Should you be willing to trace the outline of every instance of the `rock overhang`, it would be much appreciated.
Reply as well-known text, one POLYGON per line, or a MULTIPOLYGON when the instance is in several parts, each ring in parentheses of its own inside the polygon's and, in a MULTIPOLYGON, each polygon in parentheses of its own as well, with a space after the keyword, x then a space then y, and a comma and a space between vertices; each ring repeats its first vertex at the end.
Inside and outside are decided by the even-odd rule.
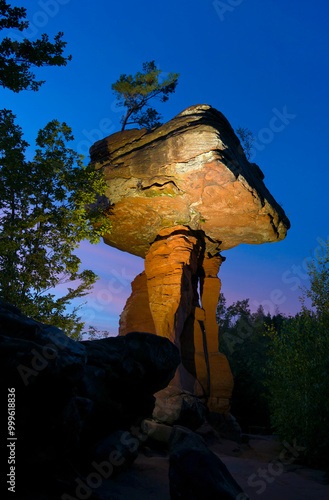
POLYGON ((106 194, 110 204, 109 216, 112 222, 112 232, 104 236, 105 243, 144 258, 151 245, 164 228, 183 226, 194 231, 201 231, 204 236, 207 251, 211 254, 232 248, 242 243, 256 244, 279 241, 285 237, 290 224, 282 208, 274 199, 265 186, 263 173, 257 165, 248 161, 238 139, 226 118, 216 109, 204 104, 190 107, 160 127, 150 131, 134 129, 116 133, 94 144, 90 150, 91 161, 97 169, 103 168, 108 186, 106 194))

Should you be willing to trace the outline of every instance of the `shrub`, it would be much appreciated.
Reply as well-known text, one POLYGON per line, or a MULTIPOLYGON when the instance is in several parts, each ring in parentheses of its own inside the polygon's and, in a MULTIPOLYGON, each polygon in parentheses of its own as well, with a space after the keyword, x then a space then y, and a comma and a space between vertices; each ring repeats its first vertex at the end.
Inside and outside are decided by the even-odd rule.
POLYGON ((268 333, 270 340, 267 363, 268 382, 267 383, 270 395, 269 403, 273 428, 277 431, 281 438, 290 442, 296 441, 299 446, 305 447, 304 455, 308 464, 317 467, 329 466, 328 448, 329 444, 329 339, 327 325, 313 312, 303 308, 302 312, 284 322, 281 333, 273 327, 268 328, 268 333))

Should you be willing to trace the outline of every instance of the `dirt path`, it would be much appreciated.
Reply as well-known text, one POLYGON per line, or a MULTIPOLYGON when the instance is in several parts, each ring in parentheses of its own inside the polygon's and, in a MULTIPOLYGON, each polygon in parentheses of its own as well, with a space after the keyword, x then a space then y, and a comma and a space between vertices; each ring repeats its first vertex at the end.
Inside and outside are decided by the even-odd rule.
MULTIPOLYGON (((329 485, 324 472, 310 469, 294 464, 292 459, 290 464, 283 466, 279 459, 281 451, 278 443, 271 439, 261 439, 257 438, 249 441, 249 445, 238 445, 232 441, 223 440, 208 446, 211 450, 219 456, 235 479, 249 496, 251 500, 321 500, 329 500, 329 485)), ((100 492, 107 500, 170 500, 168 480, 169 459, 167 455, 148 450, 148 453, 141 453, 130 470, 122 474, 114 480, 105 481, 100 492)))

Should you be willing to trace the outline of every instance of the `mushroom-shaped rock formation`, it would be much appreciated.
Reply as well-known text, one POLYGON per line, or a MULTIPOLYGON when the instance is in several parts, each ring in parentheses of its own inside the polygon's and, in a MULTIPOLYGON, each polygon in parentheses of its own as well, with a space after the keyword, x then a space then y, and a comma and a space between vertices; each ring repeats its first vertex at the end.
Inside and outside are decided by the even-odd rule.
POLYGON ((182 361, 171 383, 204 399, 212 412, 228 412, 233 380, 226 357, 219 352, 216 312, 221 283, 217 275, 223 259, 218 252, 232 248, 241 243, 258 244, 283 240, 290 225, 283 210, 275 201, 263 183, 264 176, 256 164, 248 162, 240 143, 228 121, 220 112, 208 105, 196 105, 187 109, 165 124, 152 131, 134 129, 116 133, 94 144, 90 149, 91 160, 97 169, 104 169, 108 187, 106 194, 110 207, 108 213, 113 225, 111 233, 104 236, 105 243, 124 251, 145 258, 145 271, 134 280, 130 297, 121 316, 119 334, 124 335, 131 331, 145 331, 167 337, 173 341, 180 350, 182 361))

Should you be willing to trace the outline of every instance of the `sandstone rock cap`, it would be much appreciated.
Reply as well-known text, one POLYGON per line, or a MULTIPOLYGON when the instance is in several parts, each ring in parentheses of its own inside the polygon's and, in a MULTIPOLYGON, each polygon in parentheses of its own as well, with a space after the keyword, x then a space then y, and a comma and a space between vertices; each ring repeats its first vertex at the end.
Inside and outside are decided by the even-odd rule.
POLYGON ((220 112, 207 104, 189 107, 164 125, 151 131, 134 129, 116 133, 94 144, 90 150, 91 160, 97 169, 103 167, 108 185, 107 196, 111 205, 109 216, 113 224, 112 232, 103 238, 106 243, 121 250, 144 257, 162 229, 177 226, 183 226, 203 233, 206 244, 206 251, 213 255, 218 251, 230 249, 241 243, 258 244, 283 240, 290 224, 282 208, 273 198, 263 183, 264 175, 256 164, 248 162, 240 143, 228 121, 220 112))

